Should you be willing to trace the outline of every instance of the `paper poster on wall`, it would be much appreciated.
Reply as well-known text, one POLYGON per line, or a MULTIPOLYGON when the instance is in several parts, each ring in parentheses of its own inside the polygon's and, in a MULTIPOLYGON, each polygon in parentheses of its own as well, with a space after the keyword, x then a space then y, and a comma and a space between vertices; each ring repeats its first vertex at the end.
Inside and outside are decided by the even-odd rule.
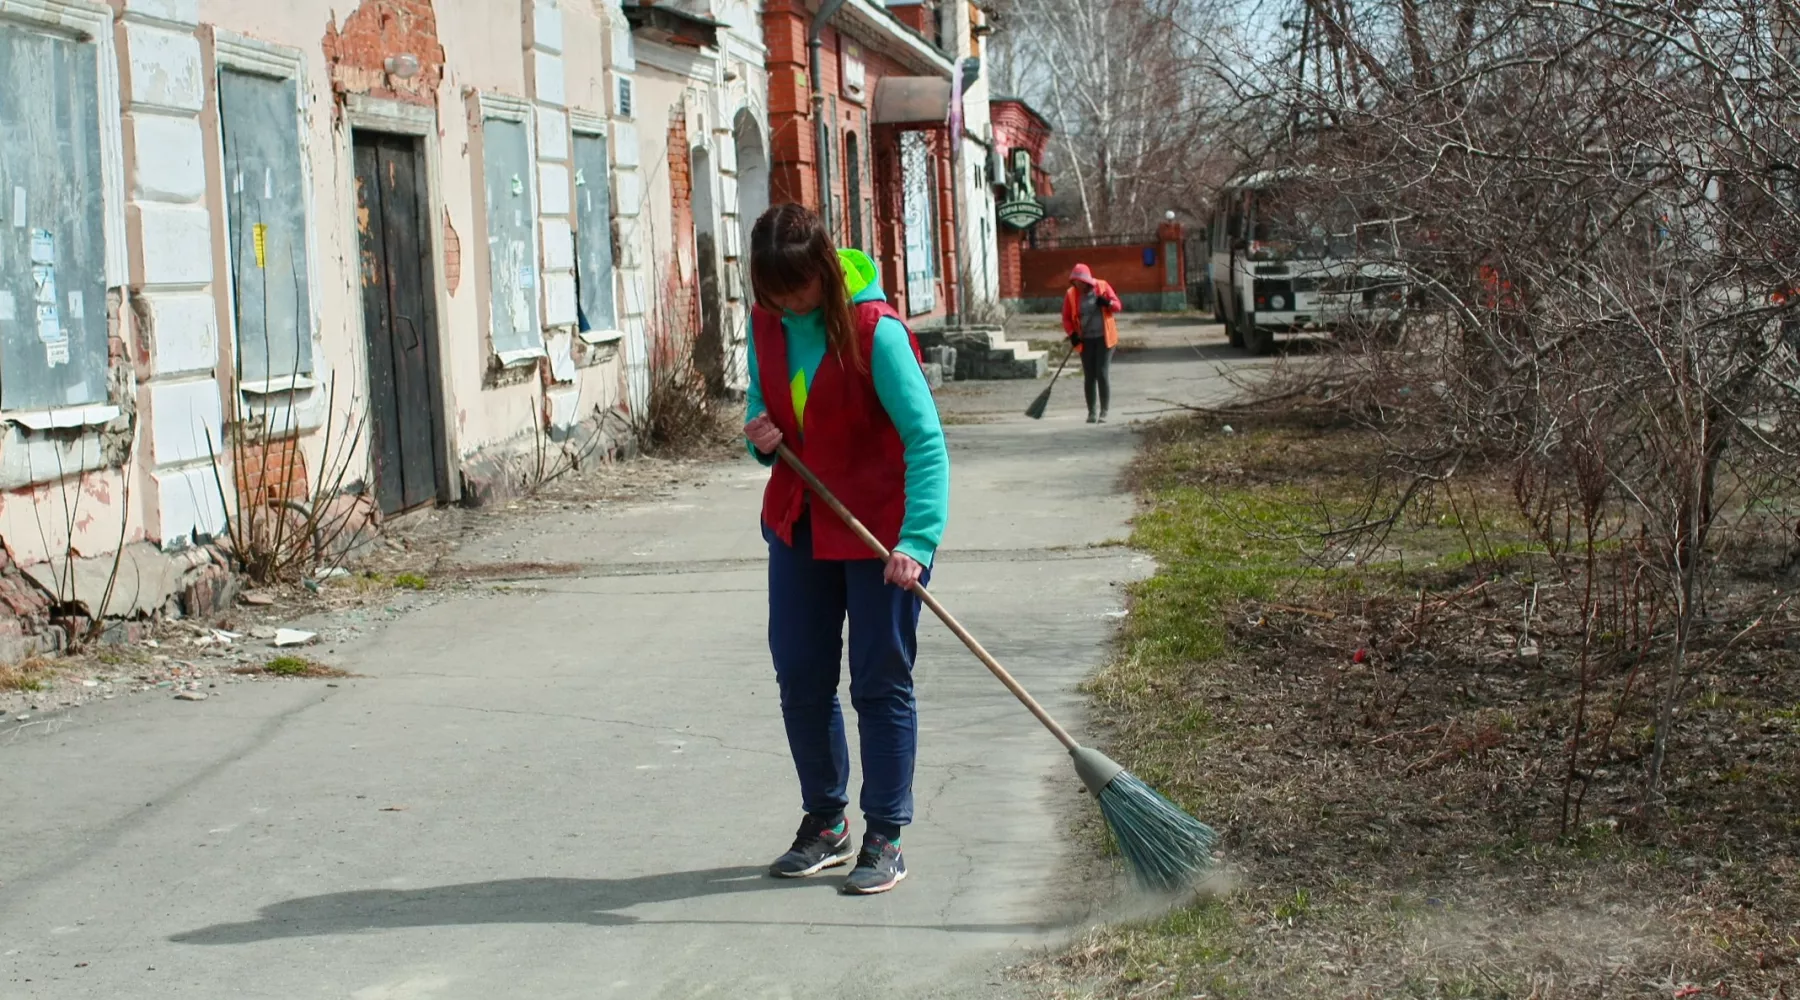
POLYGON ((37 326, 39 339, 45 344, 66 343, 68 337, 62 326, 57 307, 53 304, 38 304, 37 309, 37 326))
POLYGON ((33 264, 46 265, 53 265, 55 261, 55 243, 53 234, 43 229, 35 229, 31 231, 30 244, 30 259, 33 264))
POLYGON ((83 320, 85 313, 85 302, 83 293, 78 290, 72 290, 67 294, 68 306, 68 315, 71 320, 83 320))
POLYGON ((257 269, 266 269, 266 241, 267 225, 263 223, 256 223, 253 227, 253 243, 257 269))
POLYGON ((65 339, 58 342, 46 345, 46 365, 53 368, 69 362, 71 356, 69 342, 65 339))
POLYGON ((0 322, 10 322, 16 319, 16 303, 12 291, 0 289, 0 322))
POLYGON ((16 228, 22 228, 26 225, 27 205, 27 192, 23 186, 15 186, 13 190, 12 211, 12 225, 16 228))

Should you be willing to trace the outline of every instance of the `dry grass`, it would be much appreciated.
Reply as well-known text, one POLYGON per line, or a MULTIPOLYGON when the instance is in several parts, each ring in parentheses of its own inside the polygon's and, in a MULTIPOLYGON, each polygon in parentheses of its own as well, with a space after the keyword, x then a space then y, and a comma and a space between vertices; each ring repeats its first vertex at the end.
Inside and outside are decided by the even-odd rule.
POLYGON ((1101 930, 1030 971, 1058 997, 1561 997, 1726 995, 1768 997, 1800 989, 1800 885, 1793 847, 1800 839, 1800 658, 1785 619, 1729 641, 1769 600, 1768 567, 1748 564, 1713 597, 1703 673, 1686 703, 1671 758, 1679 776, 1660 819, 1641 810, 1649 705, 1631 690, 1635 660, 1616 656, 1591 671, 1589 741, 1571 782, 1567 752, 1581 609, 1505 511, 1507 487, 1500 470, 1469 476, 1454 512, 1441 503, 1412 510, 1373 562, 1321 562, 1304 529, 1334 509, 1354 508, 1380 456, 1363 432, 1307 417, 1271 419, 1229 435, 1208 419, 1177 420, 1154 429, 1135 475, 1150 504, 1133 541, 1160 557, 1159 575, 1138 587, 1121 657, 1090 684, 1098 716, 1118 760, 1222 830, 1233 888, 1152 922, 1101 930), (1523 605, 1536 592, 1537 661, 1519 657, 1523 605), (1564 785, 1579 808, 1571 823, 1564 785))
POLYGON ((29 692, 41 690, 48 685, 56 670, 56 666, 51 660, 40 657, 33 657, 19 664, 11 666, 0 665, 0 691, 29 692))

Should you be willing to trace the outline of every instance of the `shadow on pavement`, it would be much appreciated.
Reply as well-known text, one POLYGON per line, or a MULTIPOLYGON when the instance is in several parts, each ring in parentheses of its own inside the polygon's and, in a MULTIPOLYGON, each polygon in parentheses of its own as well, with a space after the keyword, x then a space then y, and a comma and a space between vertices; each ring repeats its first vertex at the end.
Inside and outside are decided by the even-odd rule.
MULTIPOLYGON (((782 924, 786 921, 644 920, 616 912, 637 905, 743 892, 756 892, 811 887, 819 890, 834 882, 769 879, 763 866, 675 872, 620 879, 524 878, 407 889, 358 890, 284 900, 262 908, 254 921, 219 924, 170 936, 173 943, 200 945, 234 945, 293 938, 425 927, 494 924, 583 924, 593 926, 702 923, 782 924)), ((944 925, 915 928, 953 932, 1028 934, 1053 929, 1044 925, 944 925)), ((813 919, 792 922, 798 925, 831 923, 813 919)))
POLYGON ((1196 360, 1243 360, 1249 356, 1243 351, 1222 342, 1200 344, 1148 347, 1117 351, 1112 362, 1113 366, 1144 364, 1155 364, 1196 360))

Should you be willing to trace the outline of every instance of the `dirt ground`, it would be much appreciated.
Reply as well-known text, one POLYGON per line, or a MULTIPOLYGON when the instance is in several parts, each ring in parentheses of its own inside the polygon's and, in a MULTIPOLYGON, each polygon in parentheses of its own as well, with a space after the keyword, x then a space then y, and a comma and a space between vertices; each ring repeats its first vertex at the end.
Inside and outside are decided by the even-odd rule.
POLYGON ((1656 622, 1616 621, 1584 650, 1580 592, 1508 515, 1512 487, 1503 468, 1470 475, 1456 492, 1413 510, 1378 553, 1323 559, 1307 537, 1333 505, 1353 500, 1380 456, 1367 432, 1303 419, 1187 417, 1152 428, 1136 472, 1146 503, 1133 542, 1159 556, 1159 575, 1137 588, 1119 659, 1091 684, 1096 710, 1119 760, 1221 830, 1227 866, 1201 899, 1155 920, 1098 930, 1068 951, 1026 970, 1056 997, 1779 997, 1800 991, 1800 631, 1784 596, 1795 590, 1793 557, 1780 546, 1749 549, 1712 593, 1692 676, 1677 707, 1665 807, 1646 808, 1644 777, 1651 744, 1649 688, 1661 659, 1636 654, 1665 640, 1656 622))

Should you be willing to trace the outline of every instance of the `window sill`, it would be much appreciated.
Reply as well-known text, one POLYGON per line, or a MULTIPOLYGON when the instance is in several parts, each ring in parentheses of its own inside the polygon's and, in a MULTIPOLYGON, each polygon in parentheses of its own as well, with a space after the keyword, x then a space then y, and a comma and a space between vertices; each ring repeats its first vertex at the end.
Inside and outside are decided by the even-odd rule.
POLYGON ((22 411, 0 414, 0 419, 37 431, 83 427, 103 426, 119 416, 121 412, 118 406, 110 404, 90 404, 85 406, 63 407, 41 410, 22 411))
POLYGON ((520 367, 546 357, 547 353, 543 347, 536 347, 518 350, 497 352, 496 356, 502 367, 508 369, 520 367))
POLYGON ((281 377, 258 381, 240 382, 238 388, 241 392, 254 395, 272 395, 315 388, 318 384, 313 378, 307 375, 281 377))
POLYGON ((580 340, 589 345, 596 345, 615 344, 621 342, 624 338, 624 331, 609 328, 608 330, 590 330, 579 333, 580 340))

